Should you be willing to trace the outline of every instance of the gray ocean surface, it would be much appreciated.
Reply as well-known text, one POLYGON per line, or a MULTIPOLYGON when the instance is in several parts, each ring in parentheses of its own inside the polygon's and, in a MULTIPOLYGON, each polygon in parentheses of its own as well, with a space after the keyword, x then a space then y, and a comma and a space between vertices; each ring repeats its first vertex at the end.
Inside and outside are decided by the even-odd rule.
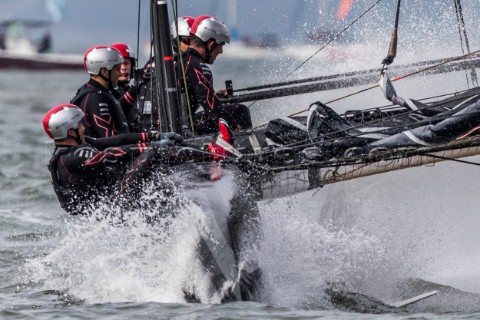
MULTIPOLYGON (((0 318, 29 319, 379 319, 480 319, 480 254, 479 209, 480 171, 478 166, 450 162, 399 171, 326 186, 321 189, 286 198, 259 203, 264 237, 259 250, 259 261, 267 281, 265 299, 262 303, 244 302, 221 304, 214 300, 199 304, 185 304, 182 294, 182 276, 189 271, 191 244, 180 234, 177 239, 166 239, 143 228, 118 228, 69 216, 60 208, 52 188, 46 166, 52 149, 41 124, 44 113, 55 105, 67 102, 88 78, 84 72, 48 72, 2 71, 0 75, 0 250, 0 318), (377 314, 346 311, 328 303, 325 291, 332 283, 341 283, 352 292, 360 293, 387 303, 405 299, 425 291, 440 290, 439 294, 401 310, 377 314)), ((217 88, 221 87, 224 80, 233 79, 235 88, 280 81, 300 59, 275 59, 267 55, 250 59, 220 58, 214 67, 217 88)), ((251 108, 255 123, 261 124, 270 119, 307 109, 310 103, 319 100, 326 102, 360 89, 353 88, 257 102, 251 108)), ((420 77, 395 84, 399 93, 415 99, 467 88, 464 72, 445 76, 420 77)), ((339 111, 385 105, 382 93, 377 89, 330 105, 339 111)), ((334 68, 330 62, 318 61, 294 76, 298 78, 351 70, 347 62, 338 62, 334 68)), ((368 62, 358 60, 354 68, 377 67, 381 57, 368 62)), ((467 160, 480 162, 478 156, 467 160)))

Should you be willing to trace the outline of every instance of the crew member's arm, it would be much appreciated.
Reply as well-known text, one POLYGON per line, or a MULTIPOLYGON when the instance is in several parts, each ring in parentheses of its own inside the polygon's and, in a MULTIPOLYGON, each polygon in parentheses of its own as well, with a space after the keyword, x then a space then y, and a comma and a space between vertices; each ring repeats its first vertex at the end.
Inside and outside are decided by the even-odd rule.
POLYGON ((148 146, 145 144, 137 144, 135 145, 126 145, 115 147, 111 147, 101 151, 94 149, 95 151, 90 158, 83 162, 83 166, 87 169, 99 166, 109 165, 126 160, 135 158, 142 153, 147 150, 148 146))
POLYGON ((126 117, 118 100, 114 98, 111 94, 102 96, 103 99, 108 100, 110 113, 111 114, 111 118, 113 122, 113 127, 114 127, 112 135, 116 135, 124 133, 129 133, 129 130, 127 122, 126 117))
POLYGON ((147 63, 144 68, 134 70, 135 76, 135 80, 131 83, 126 85, 122 88, 120 92, 114 92, 115 97, 117 98, 122 108, 123 112, 127 119, 131 119, 133 115, 132 113, 135 107, 135 103, 138 95, 142 88, 151 81, 151 67, 149 63, 147 63))
POLYGON ((119 102, 121 106, 124 115, 128 124, 130 132, 134 132, 136 127, 138 110, 136 103, 137 94, 141 87, 136 88, 135 86, 131 87, 127 85, 124 89, 119 89, 118 91, 114 91, 113 93, 119 102))
POLYGON ((140 87, 134 86, 127 86, 126 89, 123 94, 119 94, 115 96, 118 100, 122 108, 123 113, 128 117, 128 116, 135 106, 135 103, 140 87))
POLYGON ((151 141, 157 141, 158 133, 154 132, 145 132, 143 133, 133 133, 123 134, 111 137, 101 138, 94 138, 85 136, 85 141, 93 146, 99 150, 104 150, 110 147, 116 147, 126 145, 145 143, 151 141))

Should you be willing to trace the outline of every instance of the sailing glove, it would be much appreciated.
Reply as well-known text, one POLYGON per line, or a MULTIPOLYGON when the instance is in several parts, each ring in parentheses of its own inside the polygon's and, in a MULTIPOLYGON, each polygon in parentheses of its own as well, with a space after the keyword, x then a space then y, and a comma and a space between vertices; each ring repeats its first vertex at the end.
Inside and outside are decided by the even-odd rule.
POLYGON ((134 84, 129 85, 128 91, 128 95, 129 93, 133 99, 136 99, 138 92, 140 91, 141 85, 133 83, 134 84))
POLYGON ((135 72, 135 79, 138 79, 138 85, 140 86, 148 84, 151 80, 151 69, 150 65, 147 65, 145 68, 137 69, 133 72, 135 72))

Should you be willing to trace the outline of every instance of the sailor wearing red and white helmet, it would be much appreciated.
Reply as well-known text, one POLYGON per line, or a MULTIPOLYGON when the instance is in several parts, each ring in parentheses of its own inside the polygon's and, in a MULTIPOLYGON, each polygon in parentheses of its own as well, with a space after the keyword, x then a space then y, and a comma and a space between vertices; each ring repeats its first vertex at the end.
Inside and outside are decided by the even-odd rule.
POLYGON ((195 20, 195 17, 189 16, 182 16, 178 17, 176 21, 174 20, 171 25, 171 33, 173 50, 175 55, 178 55, 179 52, 184 52, 188 49, 191 36, 191 29, 195 20))
POLYGON ((120 192, 131 185, 140 175, 138 171, 139 164, 146 165, 144 155, 151 155, 152 150, 156 158, 174 144, 182 142, 182 137, 174 133, 158 133, 152 132, 124 134, 113 137, 96 139, 85 136, 85 127, 83 123, 84 114, 81 109, 72 104, 63 104, 53 108, 44 115, 43 124, 46 133, 55 143, 55 149, 48 166, 51 176, 54 189, 62 208, 71 214, 89 214, 101 204, 106 204, 116 192, 120 192), (135 158, 128 175, 126 163, 135 158), (151 143, 151 141, 160 141, 151 143))
POLYGON ((120 69, 124 59, 119 51, 111 46, 102 45, 89 48, 85 53, 84 58, 84 65, 85 69, 90 76, 90 80, 77 91, 76 95, 70 102, 80 107, 84 113, 85 135, 93 137, 109 137, 123 133, 128 133, 129 131, 126 120, 119 102, 113 95, 113 89, 120 75, 120 69))
POLYGON ((123 87, 127 86, 132 78, 134 73, 134 70, 136 66, 136 60, 135 53, 133 49, 130 45, 120 42, 111 44, 111 46, 119 51, 123 58, 123 62, 122 62, 120 70, 120 74, 117 81, 117 85, 123 87))
POLYGON ((204 134, 217 132, 218 119, 223 118, 229 124, 232 129, 247 129, 252 127, 251 117, 248 107, 241 105, 222 105, 215 92, 213 85, 213 76, 208 64, 213 64, 217 57, 223 53, 223 46, 230 41, 230 34, 225 24, 220 20, 212 16, 204 15, 198 17, 194 22, 191 29, 192 35, 190 41, 190 46, 188 50, 182 54, 184 71, 181 64, 177 63, 178 74, 180 75, 178 84, 182 89, 183 92, 188 92, 187 98, 189 102, 186 107, 191 106, 191 113, 196 113, 202 106, 203 112, 195 114, 194 125, 194 130, 199 134, 204 134), (185 91, 182 79, 186 78, 187 87, 185 91))
POLYGON ((123 63, 121 64, 120 73, 114 89, 113 94, 119 101, 126 119, 130 132, 142 131, 137 128, 137 122, 138 112, 136 104, 136 100, 142 86, 148 83, 151 79, 150 66, 148 63, 143 69, 137 69, 137 62, 134 51, 131 46, 125 43, 118 42, 111 45, 111 46, 119 51, 123 57, 123 63))

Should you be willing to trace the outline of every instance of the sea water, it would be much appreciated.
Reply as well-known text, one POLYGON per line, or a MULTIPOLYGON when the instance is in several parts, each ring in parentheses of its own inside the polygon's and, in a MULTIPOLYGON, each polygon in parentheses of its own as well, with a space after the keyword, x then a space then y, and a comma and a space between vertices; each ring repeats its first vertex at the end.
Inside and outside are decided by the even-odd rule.
MULTIPOLYGON (((480 268, 477 191, 480 187, 478 166, 449 162, 374 176, 336 184, 287 198, 259 202, 263 240, 258 244, 257 255, 266 282, 262 301, 219 304, 219 297, 202 296, 202 303, 186 304, 181 290, 189 284, 201 289, 206 278, 194 257, 197 236, 194 223, 203 213, 194 203, 183 206, 181 218, 166 222, 170 227, 166 230, 152 228, 131 216, 132 223, 120 227, 86 218, 70 217, 60 208, 50 183, 46 166, 53 146, 42 129, 42 114, 57 104, 68 102, 87 77, 85 73, 1 71, 0 84, 0 273, 0 316, 5 318, 158 319, 314 319, 322 318, 361 319, 384 318, 472 319, 480 317, 480 268), (389 303, 431 290, 441 290, 438 296, 427 299, 398 312, 392 311, 376 315, 372 309, 363 314, 332 305, 324 292, 333 285, 389 303)), ((302 61, 291 57, 278 58, 272 53, 262 58, 246 60, 230 58, 219 59, 214 68, 217 88, 234 75, 234 86, 238 88, 283 80, 288 69, 302 61)), ((319 100, 325 102, 359 90, 355 88, 257 102, 251 106, 255 124, 260 125, 272 118, 307 109, 309 104, 319 100)), ((403 95, 416 98, 459 90, 466 87, 464 73, 456 73, 447 85, 441 76, 414 79, 397 84, 397 90, 403 95)), ((364 108, 386 104, 379 89, 330 105, 340 112, 353 108, 364 108)), ((345 71, 352 66, 318 61, 302 72, 304 77, 345 71)), ((360 69, 366 65, 362 62, 353 67, 360 69)), ((468 159, 478 163, 479 157, 468 159)))

